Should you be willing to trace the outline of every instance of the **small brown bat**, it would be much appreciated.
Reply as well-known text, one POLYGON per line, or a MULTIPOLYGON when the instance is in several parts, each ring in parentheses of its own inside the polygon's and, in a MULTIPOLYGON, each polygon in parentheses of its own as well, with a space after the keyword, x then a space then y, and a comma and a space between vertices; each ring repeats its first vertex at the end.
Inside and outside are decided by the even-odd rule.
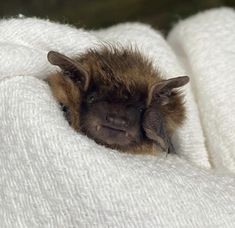
POLYGON ((183 86, 189 82, 188 76, 183 76, 165 80, 161 78, 159 72, 154 69, 151 62, 140 53, 137 49, 129 48, 118 48, 110 46, 105 46, 98 50, 89 50, 77 57, 71 58, 57 52, 51 51, 48 54, 48 60, 52 64, 60 67, 61 71, 49 76, 47 80, 52 90, 54 96, 60 104, 67 120, 72 127, 77 131, 88 136, 94 140, 99 144, 125 152, 140 154, 156 154, 160 151, 173 152, 174 150, 170 139, 175 130, 182 124, 185 118, 185 111, 182 93, 176 89, 183 86))

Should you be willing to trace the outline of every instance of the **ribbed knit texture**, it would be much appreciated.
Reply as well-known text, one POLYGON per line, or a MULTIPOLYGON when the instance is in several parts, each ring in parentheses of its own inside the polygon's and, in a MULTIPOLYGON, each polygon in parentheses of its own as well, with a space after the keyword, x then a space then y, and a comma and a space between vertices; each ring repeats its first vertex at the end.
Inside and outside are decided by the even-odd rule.
MULTIPOLYGON (((161 35, 148 26, 136 23, 128 23, 115 26, 104 30, 87 32, 83 30, 42 20, 30 18, 4 20, 0 22, 0 102, 0 206, 0 227, 7 227, 115 227, 234 227, 235 221, 235 180, 233 175, 215 173, 211 171, 207 148, 204 141, 206 124, 201 117, 201 102, 197 105, 194 100, 196 96, 193 89, 197 84, 197 76, 193 73, 192 83, 186 87, 186 94, 187 120, 183 128, 178 131, 174 138, 177 147, 178 155, 162 155, 158 157, 128 155, 103 147, 86 137, 75 132, 68 124, 53 97, 47 84, 41 79, 58 69, 47 62, 46 55, 49 50, 55 50, 73 56, 84 51, 90 47, 99 48, 99 44, 105 41, 111 43, 120 43, 124 46, 135 45, 140 49, 142 53, 152 59, 154 65, 166 78, 187 74, 188 68, 183 69, 179 60, 161 35)), ((221 14, 219 9, 201 15, 207 22, 207 15, 221 14)), ((175 31, 170 40, 172 47, 178 38, 175 31)), ((213 81, 203 78, 210 88, 213 81)), ((220 92, 225 94, 226 90, 221 87, 220 92)), ((183 39, 177 43, 183 47, 183 39)), ((192 24, 197 24, 196 17, 192 24)), ((217 134, 213 128, 212 135, 217 134)), ((228 152, 220 149, 221 153, 228 152)), ((234 17, 233 11, 230 16, 234 17)), ((217 166, 223 165, 218 162, 217 166)))

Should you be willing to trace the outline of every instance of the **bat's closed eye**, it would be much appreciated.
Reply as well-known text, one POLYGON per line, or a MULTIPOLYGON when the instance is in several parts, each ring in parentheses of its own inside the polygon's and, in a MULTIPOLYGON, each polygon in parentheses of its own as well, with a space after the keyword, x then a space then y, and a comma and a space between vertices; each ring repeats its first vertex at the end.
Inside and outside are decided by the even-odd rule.
POLYGON ((62 103, 61 102, 59 103, 61 107, 61 110, 65 113, 69 112, 68 111, 68 107, 62 103))
POLYGON ((70 125, 71 125, 71 121, 70 116, 69 107, 64 104, 61 102, 59 103, 61 107, 61 109, 63 112, 65 118, 66 118, 70 125))
POLYGON ((87 103, 91 104, 92 103, 95 101, 95 97, 92 93, 92 95, 89 95, 87 98, 87 103))

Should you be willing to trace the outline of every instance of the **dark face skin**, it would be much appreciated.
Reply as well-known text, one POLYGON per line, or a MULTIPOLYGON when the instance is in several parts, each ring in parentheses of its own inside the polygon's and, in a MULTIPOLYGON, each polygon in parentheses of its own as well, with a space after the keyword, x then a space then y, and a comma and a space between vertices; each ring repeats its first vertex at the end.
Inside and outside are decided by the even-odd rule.
POLYGON ((104 145, 117 149, 123 149, 132 145, 135 145, 141 142, 142 138, 144 137, 143 132, 141 125, 142 120, 142 116, 145 106, 145 97, 140 94, 132 96, 126 91, 124 91, 125 95, 121 96, 116 93, 115 90, 110 89, 105 91, 100 89, 96 86, 92 86, 94 87, 84 95, 83 100, 81 107, 81 131, 97 142, 104 145))

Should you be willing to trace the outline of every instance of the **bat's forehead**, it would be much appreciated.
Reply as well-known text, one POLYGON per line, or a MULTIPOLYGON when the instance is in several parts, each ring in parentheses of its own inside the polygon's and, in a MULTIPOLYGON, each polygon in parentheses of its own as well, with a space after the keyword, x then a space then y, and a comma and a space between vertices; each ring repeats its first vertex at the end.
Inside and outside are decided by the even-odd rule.
POLYGON ((154 69, 152 64, 150 60, 139 52, 136 48, 117 48, 108 46, 110 47, 104 47, 98 51, 94 50, 88 51, 80 60, 85 64, 88 71, 94 81, 105 84, 109 86, 115 85, 117 87, 120 85, 125 87, 129 90, 133 90, 135 88, 145 87, 154 82, 158 77, 158 72, 154 69))
POLYGON ((115 82, 108 84, 110 83, 104 83, 100 82, 94 84, 93 89, 90 90, 90 92, 97 92, 99 97, 102 97, 104 100, 116 103, 122 102, 126 104, 139 104, 139 103, 143 104, 147 103, 148 93, 147 87, 135 85, 133 85, 129 87, 124 84, 115 82))

